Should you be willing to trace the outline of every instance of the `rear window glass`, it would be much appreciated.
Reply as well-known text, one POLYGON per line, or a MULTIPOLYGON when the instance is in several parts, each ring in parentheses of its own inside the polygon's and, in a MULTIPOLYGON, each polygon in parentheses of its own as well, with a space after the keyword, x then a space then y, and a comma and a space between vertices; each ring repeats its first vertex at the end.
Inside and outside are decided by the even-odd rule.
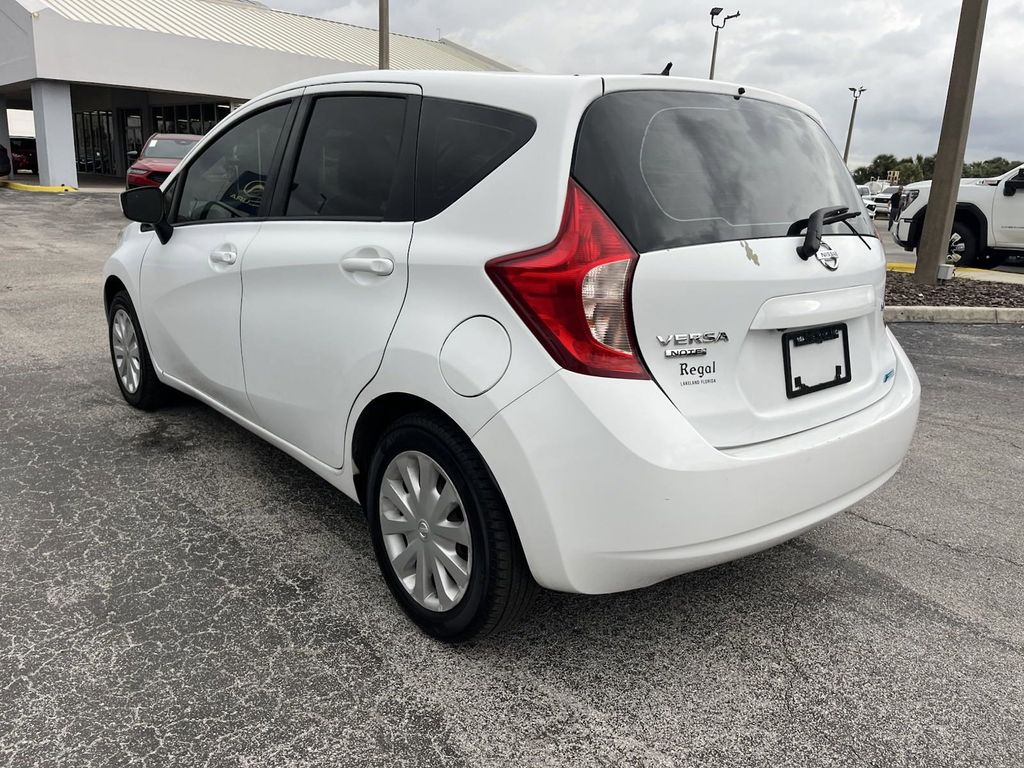
POLYGON ((533 136, 537 125, 532 118, 515 112, 469 103, 426 97, 422 103, 417 161, 416 218, 422 220, 435 216, 457 200, 503 163, 533 136))
MULTIPOLYGON (((825 206, 846 206, 855 211, 865 211, 855 183, 824 130, 803 112, 778 104, 726 95, 668 91, 636 91, 607 94, 590 106, 581 123, 573 169, 574 178, 600 204, 639 252, 734 240, 785 236, 790 224, 825 206)), ((865 215, 849 222, 862 234, 875 234, 865 215)), ((853 234, 841 223, 824 228, 825 235, 853 234)))

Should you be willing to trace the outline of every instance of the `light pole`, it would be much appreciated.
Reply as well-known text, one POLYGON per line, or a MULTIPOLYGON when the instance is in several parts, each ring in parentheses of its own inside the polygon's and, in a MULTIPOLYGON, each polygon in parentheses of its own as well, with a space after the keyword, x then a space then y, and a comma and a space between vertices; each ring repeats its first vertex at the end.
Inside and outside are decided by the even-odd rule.
POLYGON ((864 87, 848 87, 853 94, 853 104, 844 153, 844 163, 847 163, 851 146, 852 134, 857 107, 857 104, 861 95, 867 89, 864 87))
POLYGON ((716 23, 716 19, 718 19, 724 10, 722 7, 713 7, 710 12, 712 26, 715 28, 713 48, 710 68, 709 79, 713 81, 715 74, 717 51, 720 30, 723 29, 727 21, 740 16, 740 11, 720 18, 721 24, 716 23))
POLYGON ((380 70, 384 70, 389 69, 389 5, 388 0, 379 0, 379 49, 378 66, 380 70))
POLYGON ((945 108, 940 134, 933 178, 918 248, 914 279, 917 284, 936 285, 939 267, 948 251, 975 92, 987 10, 988 0, 963 0, 955 45, 945 108))

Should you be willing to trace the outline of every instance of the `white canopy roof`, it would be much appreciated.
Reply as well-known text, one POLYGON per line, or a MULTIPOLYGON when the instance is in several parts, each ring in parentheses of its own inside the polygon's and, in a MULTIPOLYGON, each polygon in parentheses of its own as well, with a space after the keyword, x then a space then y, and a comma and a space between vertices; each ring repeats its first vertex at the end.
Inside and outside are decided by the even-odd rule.
MULTIPOLYGON (((142 2, 123 0, 18 0, 30 10, 40 7, 50 8, 70 20, 198 38, 354 63, 364 69, 377 66, 378 30, 270 9, 259 3, 242 0, 149 0, 142 2)), ((392 33, 390 37, 390 64, 397 69, 493 70, 510 68, 446 41, 436 41, 392 33)))
MULTIPOLYGON (((41 79, 246 99, 281 84, 323 74, 371 69, 377 66, 378 30, 280 11, 244 0, 0 0, 0 93, 24 94, 29 81, 41 79)), ((390 37, 390 63, 393 69, 477 71, 513 69, 448 40, 433 40, 392 33, 390 37)))

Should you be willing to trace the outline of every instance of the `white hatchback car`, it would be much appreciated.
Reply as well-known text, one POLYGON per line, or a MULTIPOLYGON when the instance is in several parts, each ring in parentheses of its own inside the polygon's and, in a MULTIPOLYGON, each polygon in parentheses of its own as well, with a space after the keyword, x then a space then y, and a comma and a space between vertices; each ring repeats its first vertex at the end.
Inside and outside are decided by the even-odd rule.
POLYGON ((854 184, 813 110, 776 94, 714 82, 655 76, 550 76, 424 72, 363 72, 313 79, 257 97, 219 124, 158 189, 136 189, 121 195, 128 225, 104 271, 113 366, 125 400, 139 408, 155 408, 168 386, 198 398, 285 451, 364 506, 382 574, 401 606, 424 631, 448 641, 462 640, 496 630, 522 613, 536 587, 596 594, 635 588, 770 547, 824 521, 877 489, 899 468, 915 429, 920 393, 915 372, 882 319, 885 257, 854 184))

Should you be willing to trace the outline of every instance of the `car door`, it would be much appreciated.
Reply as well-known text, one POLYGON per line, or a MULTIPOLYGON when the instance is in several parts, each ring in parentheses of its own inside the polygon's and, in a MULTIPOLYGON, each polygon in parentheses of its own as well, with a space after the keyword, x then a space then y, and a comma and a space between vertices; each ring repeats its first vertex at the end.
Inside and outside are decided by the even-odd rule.
POLYGON ((992 228, 996 247, 1011 249, 1024 249, 1024 166, 1009 173, 995 190, 992 213, 992 228), (1014 190, 1012 195, 1005 194, 1007 189, 1014 190))
POLYGON ((242 269, 241 345, 247 393, 260 426, 330 466, 340 467, 344 459, 344 437, 347 418, 356 395, 376 373, 406 294, 408 253, 413 230, 412 211, 415 145, 421 89, 414 85, 353 83, 307 89, 284 160, 271 214, 248 249, 242 269))
POLYGON ((171 236, 165 244, 155 240, 146 253, 140 274, 141 316, 153 358, 164 373, 192 387, 243 417, 250 418, 253 412, 245 394, 239 333, 242 286, 240 272, 244 254, 259 230, 265 189, 271 180, 276 154, 283 149, 283 138, 298 92, 266 105, 260 105, 227 126, 192 159, 175 181, 170 216, 171 236))

